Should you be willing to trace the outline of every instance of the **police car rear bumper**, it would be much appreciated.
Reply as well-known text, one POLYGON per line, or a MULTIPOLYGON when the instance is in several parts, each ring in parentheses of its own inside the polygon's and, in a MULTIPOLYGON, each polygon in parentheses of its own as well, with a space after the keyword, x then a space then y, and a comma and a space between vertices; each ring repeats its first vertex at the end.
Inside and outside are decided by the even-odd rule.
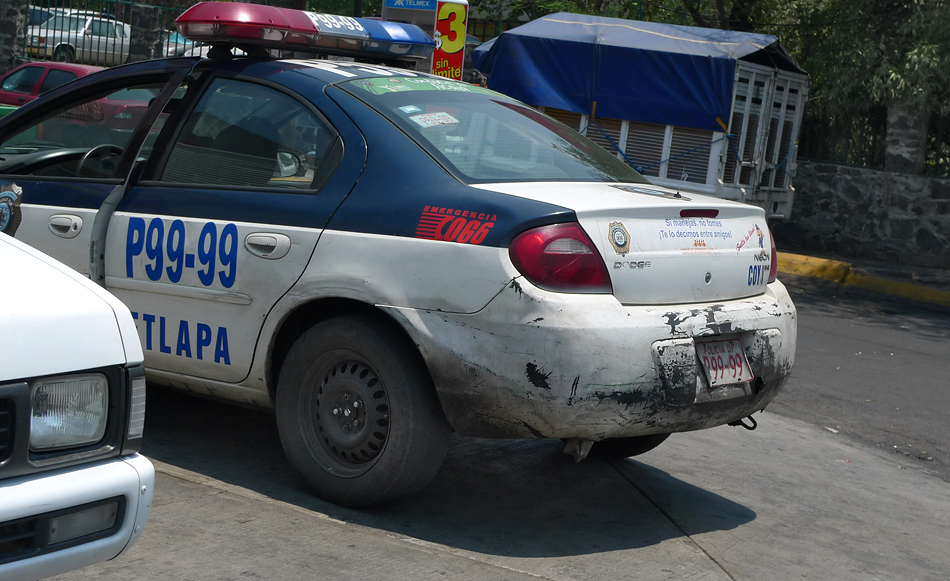
POLYGON ((786 383, 794 362, 797 333, 796 311, 782 283, 771 283, 763 295, 724 302, 671 306, 625 307, 611 296, 562 294, 543 291, 517 278, 482 311, 469 315, 391 308, 418 344, 431 373, 448 420, 459 433, 470 436, 509 438, 580 438, 592 440, 703 429, 736 421, 764 408, 786 383), (712 388, 695 353, 696 338, 739 339, 755 376, 751 381, 712 388))

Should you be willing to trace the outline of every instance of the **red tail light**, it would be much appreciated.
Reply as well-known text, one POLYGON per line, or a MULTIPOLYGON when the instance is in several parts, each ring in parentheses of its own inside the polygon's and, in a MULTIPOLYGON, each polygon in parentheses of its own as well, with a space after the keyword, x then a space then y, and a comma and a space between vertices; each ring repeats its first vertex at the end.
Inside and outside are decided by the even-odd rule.
POLYGON ((540 288, 551 291, 577 293, 613 293, 606 265, 588 236, 577 223, 566 223, 535 228, 518 235, 511 243, 509 254, 513 264, 527 279, 540 288))
POLYGON ((777 277, 777 251, 773 236, 770 228, 769 231, 771 248, 769 277, 768 278, 768 283, 771 283, 775 281, 777 277))

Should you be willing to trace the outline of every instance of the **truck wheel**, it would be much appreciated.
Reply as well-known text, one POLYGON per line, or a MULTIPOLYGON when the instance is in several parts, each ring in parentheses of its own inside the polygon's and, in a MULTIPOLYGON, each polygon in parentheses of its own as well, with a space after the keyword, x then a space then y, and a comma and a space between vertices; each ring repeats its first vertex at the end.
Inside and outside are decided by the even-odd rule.
POLYGON ((450 429, 437 398, 428 371, 414 346, 398 333, 367 318, 356 316, 345 316, 328 320, 312 327, 300 336, 290 350, 279 375, 276 399, 278 429, 285 453, 316 494, 340 505, 356 507, 384 504, 419 491, 435 476, 447 451, 450 429))
POLYGON ((53 54, 53 61, 67 63, 71 63, 75 61, 75 54, 72 48, 67 46, 61 46, 56 48, 53 54))
POLYGON ((654 434, 650 435, 622 438, 606 439, 595 443, 590 450, 589 455, 606 459, 615 459, 636 456, 651 451, 665 441, 671 434, 654 434))

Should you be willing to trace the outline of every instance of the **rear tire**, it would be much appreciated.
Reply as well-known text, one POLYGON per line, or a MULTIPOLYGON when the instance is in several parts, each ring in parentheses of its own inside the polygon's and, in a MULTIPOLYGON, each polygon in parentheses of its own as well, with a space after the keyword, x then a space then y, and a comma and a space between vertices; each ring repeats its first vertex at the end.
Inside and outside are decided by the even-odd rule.
POLYGON ((285 453, 316 494, 337 504, 354 507, 384 504, 418 492, 435 476, 447 452, 450 429, 437 398, 428 371, 414 346, 402 335, 390 328, 364 317, 346 315, 319 323, 302 334, 291 348, 281 370, 277 386, 276 407, 278 427, 285 453))
POLYGON ((70 63, 75 62, 75 54, 74 50, 70 47, 66 46, 60 46, 55 49, 53 53, 53 60, 57 62, 70 63))
POLYGON ((590 456, 606 459, 616 459, 636 456, 651 451, 665 441, 671 434, 657 434, 633 437, 608 439, 594 443, 589 453, 590 456))

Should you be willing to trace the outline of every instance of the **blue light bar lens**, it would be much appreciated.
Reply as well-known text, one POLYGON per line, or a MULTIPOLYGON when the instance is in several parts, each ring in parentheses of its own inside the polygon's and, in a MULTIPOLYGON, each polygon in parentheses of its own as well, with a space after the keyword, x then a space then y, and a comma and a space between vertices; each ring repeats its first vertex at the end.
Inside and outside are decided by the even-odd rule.
POLYGON ((417 26, 408 24, 359 18, 357 18, 368 36, 362 51, 365 55, 383 58, 389 57, 426 58, 435 50, 435 41, 417 26))

